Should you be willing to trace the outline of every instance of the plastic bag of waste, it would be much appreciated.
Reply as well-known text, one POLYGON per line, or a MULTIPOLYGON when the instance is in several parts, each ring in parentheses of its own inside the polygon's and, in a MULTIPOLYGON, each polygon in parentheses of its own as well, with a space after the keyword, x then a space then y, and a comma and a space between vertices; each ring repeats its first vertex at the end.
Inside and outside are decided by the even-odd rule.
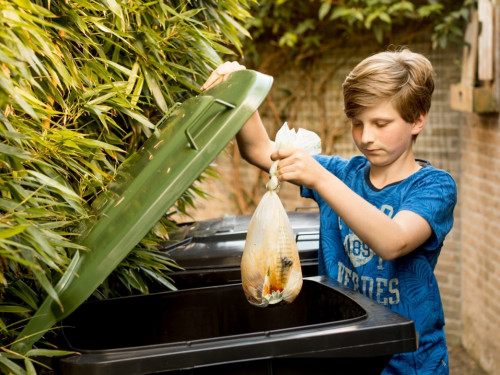
MULTIPOLYGON (((294 233, 285 210, 278 196, 279 184, 276 175, 277 162, 274 162, 270 170, 270 180, 266 185, 267 191, 259 203, 250 221, 241 263, 242 286, 247 299, 251 304, 263 307, 271 305, 293 302, 300 292, 302 285, 302 273, 298 251, 294 233)), ((313 132, 302 129, 297 130, 289 129, 286 122, 277 133, 275 141, 276 149, 284 147, 301 147, 311 154, 318 154, 321 150, 321 141, 318 135, 313 132)))

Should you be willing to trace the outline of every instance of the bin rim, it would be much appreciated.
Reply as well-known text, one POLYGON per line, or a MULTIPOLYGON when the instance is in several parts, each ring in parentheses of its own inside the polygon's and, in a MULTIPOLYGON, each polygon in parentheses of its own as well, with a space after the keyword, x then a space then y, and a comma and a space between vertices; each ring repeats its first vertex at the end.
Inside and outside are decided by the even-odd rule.
MULTIPOLYGON (((373 357, 391 355, 398 353, 414 351, 418 348, 418 338, 413 321, 398 314, 326 276, 306 277, 304 282, 317 283, 335 290, 358 304, 367 313, 358 319, 347 319, 338 322, 322 323, 311 326, 304 326, 214 338, 112 349, 94 350, 83 350, 76 348, 82 354, 64 358, 59 361, 63 365, 79 374, 90 368, 94 370, 93 374, 120 374, 123 369, 132 370, 131 374, 141 374, 178 369, 187 369, 213 365, 218 363, 216 358, 223 359, 225 363, 262 359, 291 357, 308 358, 373 357), (148 367, 148 371, 138 369, 144 366, 148 367)), ((233 286, 204 287, 199 289, 206 290, 216 288, 232 288, 233 286)), ((191 293, 191 290, 161 293, 191 293)), ((118 297, 122 299, 135 297, 118 297)), ((140 298, 149 296, 135 296, 140 298)), ((101 303, 107 301, 95 301, 101 303)))

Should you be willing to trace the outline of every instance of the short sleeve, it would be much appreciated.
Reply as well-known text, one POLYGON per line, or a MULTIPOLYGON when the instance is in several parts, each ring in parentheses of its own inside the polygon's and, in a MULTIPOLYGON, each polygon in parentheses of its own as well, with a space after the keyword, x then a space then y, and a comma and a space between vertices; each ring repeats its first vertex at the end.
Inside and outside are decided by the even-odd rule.
POLYGON ((424 248, 428 250, 434 250, 438 248, 451 229, 453 225, 454 218, 453 213, 457 200, 457 193, 456 184, 452 177, 446 172, 438 169, 434 169, 429 173, 425 174, 425 178, 419 179, 412 188, 409 197, 405 199, 400 209, 414 212, 423 217, 429 224, 433 231, 433 236, 424 244, 424 248))
POLYGON ((300 186, 300 193, 301 197, 306 198, 308 198, 316 200, 312 190, 304 186, 300 186))

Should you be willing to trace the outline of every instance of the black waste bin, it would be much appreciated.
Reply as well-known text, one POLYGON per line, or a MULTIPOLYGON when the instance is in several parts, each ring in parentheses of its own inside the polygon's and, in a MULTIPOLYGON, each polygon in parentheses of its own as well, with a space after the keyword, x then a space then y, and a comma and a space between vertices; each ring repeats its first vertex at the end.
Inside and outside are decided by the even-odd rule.
MULTIPOLYGON (((177 262, 182 268, 169 274, 178 289, 192 288, 242 282, 240 266, 248 228, 252 215, 237 215, 186 223, 182 224, 171 236, 171 242, 162 244, 160 248, 170 258, 177 262)), ((303 208, 287 213, 289 220, 294 231, 302 269, 303 277, 315 276, 318 274, 319 218, 319 212, 317 208, 303 208)))
POLYGON ((87 375, 190 374, 271 374, 275 375, 314 374, 379 374, 393 354, 417 350, 417 339, 413 322, 377 304, 370 299, 345 287, 326 277, 305 278, 303 287, 298 297, 292 304, 263 308, 253 306, 246 301, 240 284, 226 285, 88 302, 84 304, 62 322, 62 330, 67 347, 82 353, 60 359, 56 368, 59 374, 87 375))

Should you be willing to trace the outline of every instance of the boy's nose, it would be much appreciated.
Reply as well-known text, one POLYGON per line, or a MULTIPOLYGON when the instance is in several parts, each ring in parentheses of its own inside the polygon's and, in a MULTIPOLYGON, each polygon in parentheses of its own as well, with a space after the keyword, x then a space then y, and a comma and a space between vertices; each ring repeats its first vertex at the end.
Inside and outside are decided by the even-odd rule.
POLYGON ((371 126, 364 126, 363 129, 361 138, 361 142, 364 144, 368 144, 374 141, 374 132, 371 126))

